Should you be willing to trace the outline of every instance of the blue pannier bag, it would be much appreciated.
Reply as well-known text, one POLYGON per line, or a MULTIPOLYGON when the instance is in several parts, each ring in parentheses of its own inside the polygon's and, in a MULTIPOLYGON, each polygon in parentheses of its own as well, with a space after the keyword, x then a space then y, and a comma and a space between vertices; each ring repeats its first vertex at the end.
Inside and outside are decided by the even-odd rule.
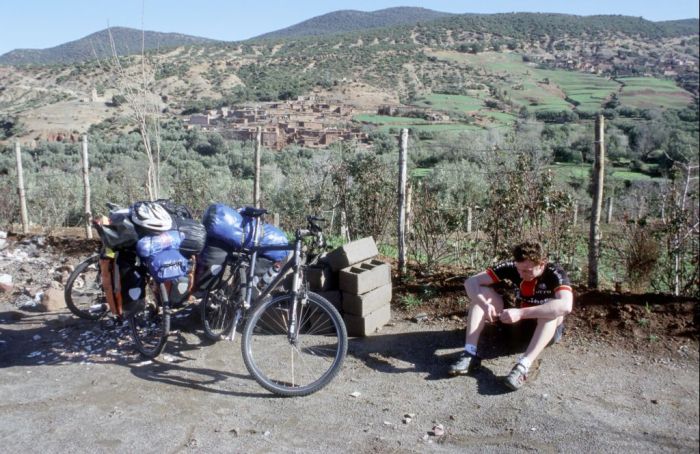
POLYGON ((142 237, 136 244, 136 251, 140 257, 146 259, 168 249, 178 249, 183 241, 183 235, 177 230, 170 230, 159 234, 146 236, 142 237))
MULTIPOLYGON (((262 234, 260 235, 259 246, 285 246, 289 244, 286 234, 282 230, 275 226, 270 224, 264 223, 262 227, 262 234)), ((260 254, 266 258, 276 262, 285 260, 291 251, 289 250, 274 250, 270 251, 264 251, 260 254)))
POLYGON ((213 204, 208 207, 204 214, 202 222, 206 228, 207 236, 221 241, 233 249, 237 250, 250 242, 251 226, 250 220, 243 218, 235 209, 223 204, 213 204))
POLYGON ((152 277, 159 283, 177 279, 188 274, 190 264, 189 260, 182 255, 177 249, 167 249, 152 256, 148 262, 149 271, 152 277))

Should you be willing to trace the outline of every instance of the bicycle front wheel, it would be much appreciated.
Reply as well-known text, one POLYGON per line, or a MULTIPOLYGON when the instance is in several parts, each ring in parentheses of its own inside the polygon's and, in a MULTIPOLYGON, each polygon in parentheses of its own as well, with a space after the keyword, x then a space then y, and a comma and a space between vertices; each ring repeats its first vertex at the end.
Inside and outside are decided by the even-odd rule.
POLYGON ((328 384, 339 372, 347 352, 347 332, 341 316, 331 303, 314 293, 309 293, 305 302, 296 304, 296 327, 290 327, 290 317, 293 305, 293 298, 291 294, 283 295, 263 303, 254 310, 245 326, 242 341, 242 351, 245 364, 249 372, 262 387, 276 394, 284 396, 304 396, 316 392, 328 384))
POLYGON ((107 312, 107 307, 106 298, 101 280, 101 275, 99 267, 99 255, 93 255, 77 265, 67 280, 64 292, 64 297, 67 307, 74 315, 87 320, 97 320, 107 312))
POLYGON ((128 319, 131 329, 136 349, 145 357, 150 358, 155 358, 162 352, 166 344, 170 328, 170 315, 156 299, 147 295, 147 297, 142 303, 142 307, 130 314, 128 319))

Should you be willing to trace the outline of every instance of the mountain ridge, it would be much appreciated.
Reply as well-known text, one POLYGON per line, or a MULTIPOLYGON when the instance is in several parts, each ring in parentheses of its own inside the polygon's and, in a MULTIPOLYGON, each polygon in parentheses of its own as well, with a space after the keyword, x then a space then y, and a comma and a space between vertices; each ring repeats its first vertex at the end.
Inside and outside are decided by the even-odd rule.
POLYGON ((456 15, 419 7, 395 7, 369 12, 354 10, 340 10, 314 17, 285 28, 253 37, 251 41, 263 39, 296 38, 306 36, 319 36, 403 25, 412 25, 422 22, 428 22, 456 15), (358 21, 363 23, 358 25, 358 21))
POLYGON ((618 15, 603 15, 583 16, 549 13, 452 14, 416 7, 397 7, 369 12, 350 10, 341 10, 314 17, 291 26, 241 41, 232 42, 176 33, 145 31, 124 27, 113 27, 93 33, 83 38, 46 49, 16 49, 0 56, 0 65, 18 65, 69 64, 99 58, 112 57, 112 51, 109 36, 111 32, 118 56, 141 53, 143 35, 145 51, 183 46, 265 42, 317 37, 322 38, 358 33, 379 33, 383 30, 402 30, 406 33, 413 27, 434 29, 438 32, 447 29, 451 29, 505 36, 512 38, 526 38, 530 35, 587 34, 605 33, 611 31, 654 37, 697 35, 700 22, 695 18, 654 22, 638 17, 618 15))
POLYGON ((49 48, 43 49, 15 49, 0 56, 0 63, 5 65, 52 64, 71 63, 88 60, 108 58, 113 55, 110 41, 113 41, 118 55, 129 55, 141 52, 143 39, 143 48, 148 51, 158 49, 176 47, 184 45, 209 44, 221 43, 221 41, 177 33, 169 33, 139 30, 126 27, 110 27, 78 39, 49 48))

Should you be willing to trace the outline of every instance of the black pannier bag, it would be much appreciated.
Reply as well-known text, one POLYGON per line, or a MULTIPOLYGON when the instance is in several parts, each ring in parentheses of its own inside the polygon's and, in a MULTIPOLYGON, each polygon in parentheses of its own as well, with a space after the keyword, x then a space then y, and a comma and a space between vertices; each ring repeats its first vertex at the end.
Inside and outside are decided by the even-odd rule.
POLYGON ((169 199, 159 199, 155 201, 160 205, 170 214, 174 217, 189 219, 193 218, 189 209, 184 205, 177 204, 169 199))
POLYGON ((147 270, 140 262, 134 252, 130 251, 123 251, 118 254, 116 261, 119 270, 121 291, 123 308, 125 313, 132 312, 144 297, 145 299, 145 287, 147 270))
POLYGON ((197 264, 195 276, 195 288, 199 291, 204 291, 212 289, 221 282, 229 252, 223 247, 225 245, 215 241, 210 240, 201 252, 197 257, 197 264))
POLYGON ((203 251, 206 241, 206 230, 203 224, 193 219, 180 218, 176 218, 177 229, 182 235, 182 242, 179 248, 181 253, 186 256, 196 255, 203 251))
POLYGON ((107 247, 113 250, 131 249, 138 242, 139 236, 136 230, 135 226, 129 218, 128 212, 124 213, 117 212, 110 216, 108 224, 103 224, 97 229, 103 244, 107 247))

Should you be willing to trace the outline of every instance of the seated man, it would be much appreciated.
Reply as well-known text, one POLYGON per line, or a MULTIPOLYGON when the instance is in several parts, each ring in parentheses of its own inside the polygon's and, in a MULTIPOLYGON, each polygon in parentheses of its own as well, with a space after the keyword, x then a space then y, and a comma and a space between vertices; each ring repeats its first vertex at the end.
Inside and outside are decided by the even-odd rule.
POLYGON ((471 303, 467 321, 465 349, 458 361, 450 367, 449 375, 465 375, 480 367, 481 359, 477 354, 478 339, 486 323, 499 321, 508 325, 531 320, 535 325, 534 332, 527 348, 505 380, 506 385, 514 390, 519 389, 527 380, 529 369, 546 346, 559 340, 562 334, 564 316, 571 312, 573 303, 573 295, 569 280, 565 272, 558 266, 547 262, 546 256, 540 243, 528 241, 513 247, 513 260, 504 262, 468 278, 465 282, 465 288, 471 303), (505 280, 510 281, 516 288, 516 298, 519 308, 504 309, 503 297, 491 286, 505 280))

